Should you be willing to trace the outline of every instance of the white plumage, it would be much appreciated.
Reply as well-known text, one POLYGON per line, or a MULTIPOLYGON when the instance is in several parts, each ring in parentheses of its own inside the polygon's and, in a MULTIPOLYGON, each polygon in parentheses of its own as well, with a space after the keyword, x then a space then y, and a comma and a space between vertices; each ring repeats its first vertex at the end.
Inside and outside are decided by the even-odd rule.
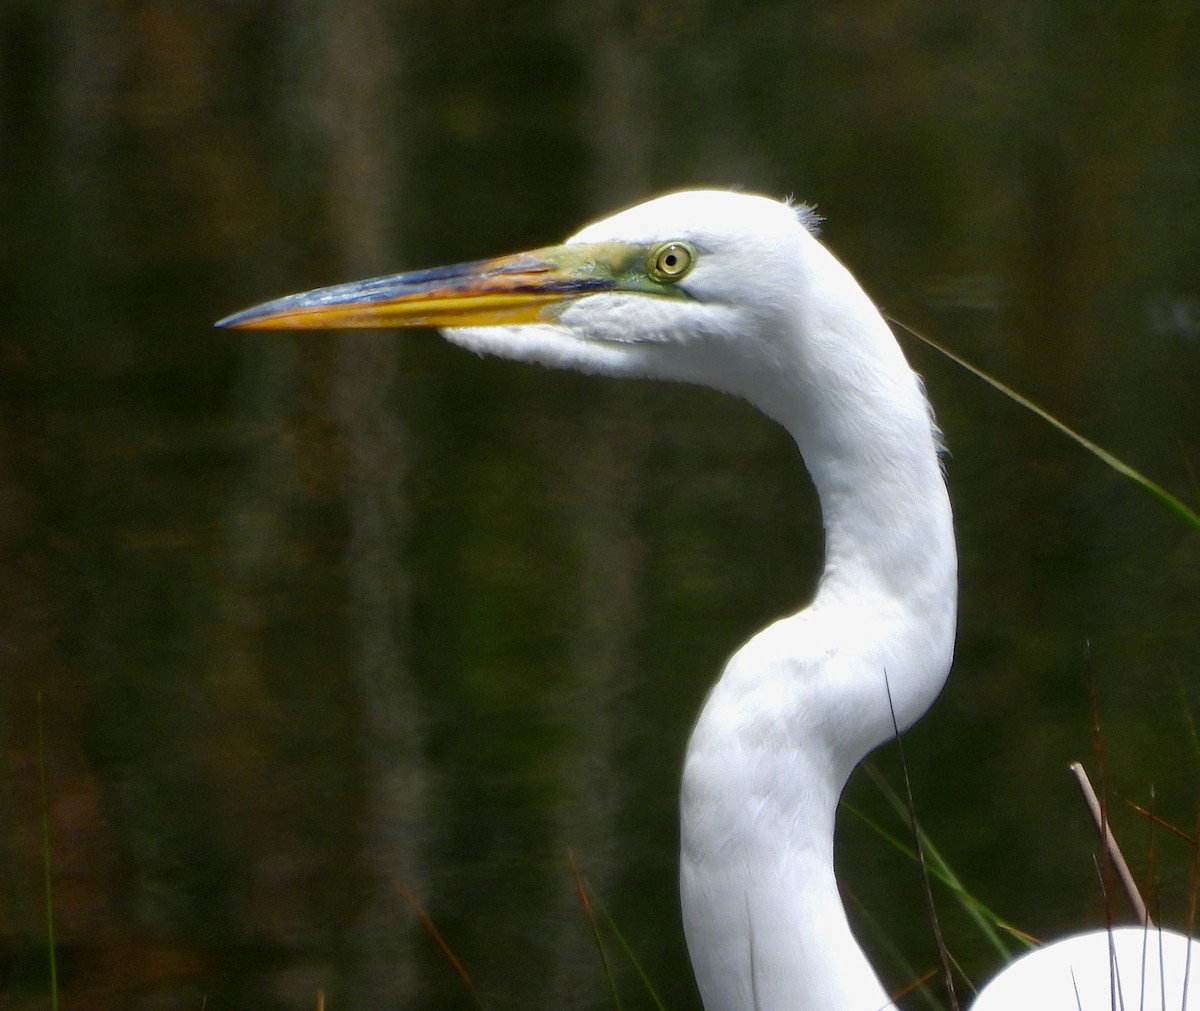
MULTIPOLYGON (((689 950, 706 1011, 879 1011, 893 1004, 849 928, 834 875, 833 843, 836 806, 849 774, 866 754, 920 717, 941 691, 952 659, 956 610, 956 554, 950 506, 938 460, 939 438, 921 385, 878 311, 848 271, 816 240, 808 211, 759 196, 696 190, 654 199, 589 226, 560 246, 504 258, 359 282, 277 300, 222 321, 240 327, 443 325, 447 339, 481 353, 593 373, 699 383, 744 398, 784 427, 795 441, 819 494, 826 539, 826 562, 811 605, 755 634, 730 659, 705 704, 687 748, 681 797, 681 898, 689 950)), ((980 995, 976 1011, 1113 1008, 1108 935, 1103 931, 1058 943, 1015 962, 980 995)), ((1111 934, 1125 1008, 1183 1011, 1183 982, 1198 946, 1178 936, 1126 929, 1111 934)), ((1186 1009, 1200 1009, 1200 998, 1188 995, 1186 1009)))

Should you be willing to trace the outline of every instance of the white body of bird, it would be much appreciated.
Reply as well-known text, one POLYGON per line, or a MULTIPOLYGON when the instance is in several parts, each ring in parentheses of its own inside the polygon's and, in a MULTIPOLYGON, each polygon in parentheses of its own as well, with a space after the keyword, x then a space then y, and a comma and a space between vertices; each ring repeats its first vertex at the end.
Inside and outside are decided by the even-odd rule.
MULTIPOLYGON (((849 927, 833 870, 834 819, 840 794, 853 768, 867 753, 918 719, 938 696, 951 665, 956 621, 956 555, 951 510, 938 458, 939 439, 923 389, 882 317, 852 275, 816 240, 809 211, 759 196, 694 190, 652 200, 586 227, 562 245, 491 260, 356 282, 279 299, 221 321, 224 326, 278 329, 436 325, 449 340, 477 352, 599 374, 691 382, 743 397, 783 426, 795 441, 819 495, 826 537, 826 562, 811 605, 756 634, 733 655, 708 697, 686 751, 681 798, 681 898, 688 947, 706 1011, 880 1011, 893 1005, 849 927)), ((1062 986, 1052 947, 1015 963, 979 1000, 979 1011, 1076 1007, 1042 1000, 1042 986, 1062 986)), ((1085 942, 1074 940, 1067 958, 1088 956, 1088 972, 1109 979, 1085 942)), ((1179 944, 1165 939, 1162 950, 1176 967, 1179 944)), ((1122 958, 1122 983, 1140 970, 1122 958)))
POLYGON ((1121 1011, 1200 1011, 1200 975, 1192 979, 1192 973, 1200 974, 1200 944, 1177 933, 1151 927, 1127 926, 1069 936, 1014 960, 979 993, 970 1011, 1121 1011))

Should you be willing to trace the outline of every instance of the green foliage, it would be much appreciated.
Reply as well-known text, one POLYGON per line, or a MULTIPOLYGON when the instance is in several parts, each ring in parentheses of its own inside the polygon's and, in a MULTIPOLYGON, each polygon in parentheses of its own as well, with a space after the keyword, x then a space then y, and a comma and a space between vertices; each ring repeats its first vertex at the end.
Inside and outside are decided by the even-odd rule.
MULTIPOLYGON (((975 923, 983 935, 1002 958, 1009 959, 1013 954, 1011 947, 1004 942, 1001 931, 1020 940, 1025 947, 1034 946, 1026 934, 1006 922, 968 891, 939 850, 914 818, 920 843, 931 877, 947 888, 975 923)), ((843 803, 843 807, 866 824, 888 844, 915 862, 919 858, 912 846, 853 806, 843 803)), ((870 761, 863 763, 863 767, 877 788, 901 819, 908 821, 910 816, 907 805, 870 761)))
POLYGON ((58 1011, 58 980, 51 867, 51 854, 48 791, 46 778, 42 698, 40 690, 37 695, 37 733, 39 788, 40 793, 44 890, 46 914, 47 944, 51 1011, 58 1011))
POLYGON ((606 908, 598 901, 593 891, 573 864, 572 870, 581 905, 588 920, 610 990, 614 1009, 621 1011, 622 1006, 614 975, 611 970, 604 946, 599 924, 593 911, 593 906, 602 915, 605 926, 618 943, 628 961, 635 971, 657 1011, 666 1011, 666 1007, 629 943, 606 908))
POLYGON ((1200 516, 1170 492, 1105 449, 1076 431, 1029 399, 928 336, 893 317, 888 317, 889 321, 895 324, 985 382, 1014 402, 1030 412, 1079 445, 1144 492, 1200 534, 1200 516))

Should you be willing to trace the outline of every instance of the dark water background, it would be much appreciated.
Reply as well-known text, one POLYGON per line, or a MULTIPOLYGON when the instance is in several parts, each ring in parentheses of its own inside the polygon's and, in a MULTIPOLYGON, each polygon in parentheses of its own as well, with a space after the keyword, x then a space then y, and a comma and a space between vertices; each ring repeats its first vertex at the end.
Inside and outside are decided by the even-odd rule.
MULTIPOLYGON (((807 598, 821 551, 815 503, 788 439, 747 407, 706 391, 584 378, 471 357, 428 334, 253 335, 212 332, 212 320, 254 301, 314 285, 555 242, 586 219, 661 190, 727 184, 816 202, 827 219, 825 238, 885 306, 1016 386, 1195 504, 1200 438, 1200 8, 1194 2, 658 2, 39 2, 0 2, 0 739, 0 1007, 47 1007, 37 699, 41 699, 62 1006, 90 1008, 342 1008, 471 1008, 470 997, 413 913, 412 896, 471 974, 488 1009, 612 1007, 570 871, 575 861, 673 1009, 696 1008, 675 893, 677 775, 688 728, 724 657, 753 630, 807 598)), ((968 887, 1001 915, 1039 937, 1104 920, 1090 828, 1064 767, 1095 758, 1087 684, 1093 680, 1103 725, 1103 767, 1117 829, 1167 922, 1185 922, 1191 850, 1128 809, 1127 797, 1192 831, 1200 801, 1200 539, 1100 464, 927 349, 909 342, 947 435, 963 566, 959 654, 948 690, 905 743, 916 802, 929 833, 968 887)), ((838 855, 853 917, 888 986, 899 989, 936 963, 913 865, 854 817, 842 817, 838 855)), ((998 958, 940 890, 947 943, 975 979, 998 958)), ((902 832, 879 791, 860 773, 848 792, 855 806, 902 832)), ((651 1004, 618 952, 615 973, 629 1009, 651 1004)), ((875 761, 897 783, 895 747, 875 761)))

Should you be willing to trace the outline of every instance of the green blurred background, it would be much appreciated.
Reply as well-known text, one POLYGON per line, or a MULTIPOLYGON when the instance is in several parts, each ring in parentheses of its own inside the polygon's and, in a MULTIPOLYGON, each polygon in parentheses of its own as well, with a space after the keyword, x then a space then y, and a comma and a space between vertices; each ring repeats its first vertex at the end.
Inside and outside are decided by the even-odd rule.
MULTIPOLYGON (((890 312, 938 337, 1195 503, 1200 428, 1200 7, 1195 2, 950 2, 946 0, 410 2, 5 2, 0 2, 0 682, 0 1006, 48 1006, 37 729, 40 696, 64 1008, 469 1008, 472 1000, 413 912, 427 910, 492 1009, 612 1007, 570 869, 586 877, 674 1011, 698 1007, 682 941, 675 887, 677 778, 689 725, 725 657, 757 627, 805 602, 820 563, 820 529, 812 494, 788 438, 744 405, 702 390, 592 379, 475 358, 427 334, 261 335, 213 332, 211 321, 255 301, 316 285, 555 242, 587 219, 661 191, 693 185, 734 186, 817 203, 827 241, 890 312)), ((1198 819, 1200 541, 1082 451, 922 346, 908 343, 946 430, 963 568, 959 651, 950 686, 905 744, 919 816, 966 884, 1001 915, 1039 937, 1104 920, 1092 832, 1065 766, 1078 757, 1096 770, 1089 679, 1102 717, 1103 775, 1118 832, 1167 923, 1186 922, 1191 849, 1129 810, 1130 798, 1191 831, 1198 819)), ((853 918, 887 986, 898 990, 937 963, 914 866, 859 821, 843 815, 838 858, 853 918)), ((974 979, 988 975, 998 958, 943 892, 936 893, 948 945, 974 979)), ((849 790, 853 804, 902 833, 876 788, 859 773, 849 790)), ((619 953, 614 973, 631 1010, 651 1003, 619 953)), ((898 783, 894 745, 874 760, 898 783)))

